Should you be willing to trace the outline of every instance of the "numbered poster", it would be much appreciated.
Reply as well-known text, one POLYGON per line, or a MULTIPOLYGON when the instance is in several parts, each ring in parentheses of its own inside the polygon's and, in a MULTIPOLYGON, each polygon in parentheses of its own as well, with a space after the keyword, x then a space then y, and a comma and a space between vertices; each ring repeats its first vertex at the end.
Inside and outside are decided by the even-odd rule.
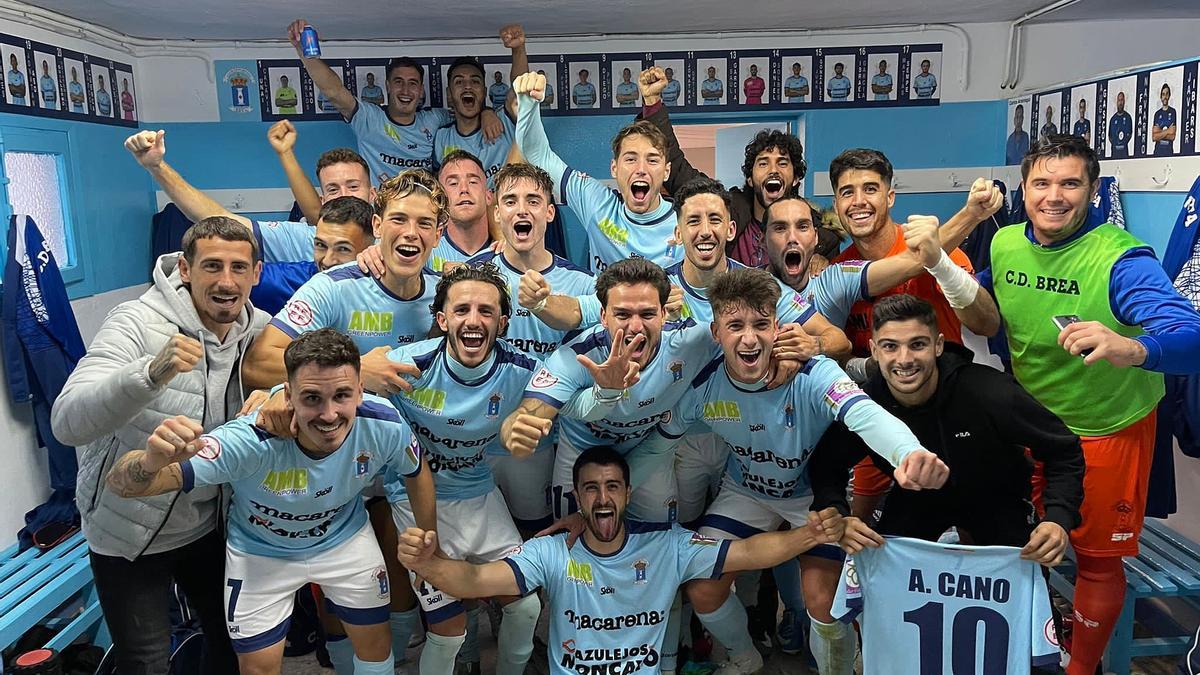
POLYGON ((64 57, 63 62, 64 71, 66 75, 66 109, 70 112, 77 115, 85 115, 89 112, 88 108, 86 78, 84 64, 81 58, 64 57))
POLYGON ((129 67, 122 64, 114 64, 114 77, 119 80, 119 99, 114 100, 114 109, 119 100, 119 112, 114 110, 114 115, 128 122, 136 122, 138 118, 137 94, 135 90, 132 72, 129 67))
POLYGON ((1126 159, 1132 156, 1131 148, 1135 130, 1133 117, 1130 111, 1136 109, 1137 87, 1137 76, 1130 76, 1108 81, 1106 107, 1108 118, 1106 128, 1107 150, 1106 158, 1115 159, 1126 159))
MULTIPOLYGON (((307 108, 317 115, 330 116, 338 116, 339 114, 337 109, 331 100, 319 89, 314 84, 312 87, 312 98, 306 96, 307 108)), ((343 83, 346 81, 346 73, 344 68, 339 65, 330 65, 331 69, 335 72, 343 83)))
POLYGON ((1062 92, 1053 92, 1039 95, 1036 99, 1037 103, 1037 118, 1035 122, 1039 123, 1037 136, 1038 140, 1044 140, 1047 136, 1060 133, 1062 97, 1062 92))
POLYGON ((938 77, 941 71, 941 52, 918 51, 911 54, 910 66, 911 80, 911 97, 918 100, 925 99, 935 99, 940 97, 938 77))
MULTIPOLYGON (((353 66, 354 79, 357 90, 355 94, 361 103, 382 106, 386 104, 385 85, 386 87, 385 64, 373 64, 369 65, 357 65, 353 66)), ((425 84, 423 98, 428 98, 430 90, 428 84, 429 73, 427 68, 424 74, 425 84)))
POLYGON ((812 94, 810 79, 812 72, 813 57, 809 54, 797 55, 789 55, 785 54, 782 58, 784 66, 783 95, 782 93, 783 102, 787 104, 803 104, 812 102, 812 94))
POLYGON ((31 86, 31 81, 24 47, 19 44, 6 44, 0 45, 0 54, 2 54, 5 67, 5 99, 9 105, 26 107, 32 105, 33 96, 31 86))
POLYGON ((592 61, 568 61, 568 80, 570 84, 570 91, 569 110, 594 110, 599 109, 600 101, 598 88, 596 84, 600 76, 600 64, 598 60, 592 61))
POLYGON ((1069 133, 1085 139, 1090 147, 1097 148, 1096 133, 1097 125, 1093 123, 1093 111, 1097 108, 1096 101, 1098 100, 1097 87, 1096 83, 1092 83, 1071 88, 1069 97, 1064 101, 1067 110, 1069 125, 1069 133))
POLYGON ((36 86, 34 90, 37 95, 39 106, 45 110, 59 110, 63 103, 59 91, 58 59, 56 55, 35 48, 34 53, 34 61, 36 68, 36 86))
POLYGON ((899 57, 897 53, 868 52, 866 60, 869 74, 869 84, 867 92, 867 100, 877 102, 896 101, 898 93, 896 85, 896 79, 899 57))
POLYGON ((826 102, 835 103, 852 103, 855 99, 855 88, 856 62, 854 53, 831 53, 827 51, 824 56, 824 68, 825 80, 823 89, 826 102))
POLYGON ((300 69, 297 65, 287 67, 272 67, 268 69, 268 76, 265 83, 272 113, 279 116, 290 116, 305 113, 304 102, 300 96, 300 69))
POLYGON ((768 80, 770 76, 770 63, 769 56, 764 54, 760 56, 746 57, 739 57, 737 63, 740 83, 737 90, 738 102, 744 105, 753 106, 761 106, 770 102, 770 89, 768 80))
POLYGON ((511 70, 511 61, 500 62, 496 61, 488 61, 483 64, 485 72, 486 102, 488 107, 499 113, 505 108, 511 86, 510 78, 511 70))
POLYGON ((636 82, 642 70, 642 64, 641 60, 625 59, 615 59, 610 62, 611 73, 610 84, 612 107, 618 109, 636 109, 640 107, 640 92, 636 82))
POLYGON ((560 101, 559 90, 558 63, 547 60, 543 57, 531 58, 530 63, 530 70, 546 77, 546 83, 545 96, 540 105, 542 113, 545 114, 559 110, 560 101))
POLYGON ((1158 157, 1177 155, 1180 151, 1181 129, 1179 110, 1183 95, 1184 66, 1178 66, 1150 72, 1149 81, 1149 102, 1147 114, 1147 127, 1151 130, 1148 137, 1147 154, 1158 157))
POLYGON ((718 106, 725 105, 727 101, 727 82, 729 62, 728 57, 716 57, 714 58, 697 58, 696 63, 697 78, 696 93, 696 100, 700 106, 718 106))
POLYGON ((661 93, 662 102, 667 107, 680 107, 688 104, 684 82, 686 74, 686 62, 684 53, 674 54, 650 54, 648 60, 651 66, 663 69, 667 82, 661 93))

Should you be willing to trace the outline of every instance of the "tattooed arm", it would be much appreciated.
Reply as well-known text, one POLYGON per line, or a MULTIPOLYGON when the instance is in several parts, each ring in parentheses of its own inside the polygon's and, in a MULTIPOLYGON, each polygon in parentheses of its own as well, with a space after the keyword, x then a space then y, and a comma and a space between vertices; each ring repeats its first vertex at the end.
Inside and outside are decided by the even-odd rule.
POLYGON ((183 488, 183 474, 180 464, 194 455, 201 445, 197 440, 203 432, 201 425, 183 416, 178 416, 164 421, 148 439, 146 450, 135 449, 122 456, 107 475, 107 483, 110 490, 123 497, 135 497, 159 495, 183 488))

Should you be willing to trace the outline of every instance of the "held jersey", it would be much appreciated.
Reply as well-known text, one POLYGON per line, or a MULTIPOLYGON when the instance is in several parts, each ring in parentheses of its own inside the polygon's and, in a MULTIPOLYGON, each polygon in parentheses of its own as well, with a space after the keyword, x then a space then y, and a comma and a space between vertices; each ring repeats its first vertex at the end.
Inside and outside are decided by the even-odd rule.
POLYGON ((350 336, 363 354, 380 346, 393 347, 418 341, 428 333, 432 320, 429 307, 433 300, 437 277, 423 273, 421 291, 412 299, 403 299, 396 296, 371 275, 360 270, 355 261, 326 270, 315 276, 301 287, 270 323, 292 338, 306 332, 328 327, 350 336))
POLYGON ((538 537, 522 543, 504 562, 510 566, 522 595, 543 587, 548 595, 550 611, 549 642, 550 669, 556 675, 574 675, 578 673, 658 673, 669 611, 680 585, 692 579, 716 579, 721 576, 730 543, 705 537, 675 525, 647 524, 626 520, 626 541, 617 552, 606 555, 595 554, 581 538, 568 550, 564 535, 538 537))
MULTIPOLYGON (((1166 130, 1171 127, 1176 125, 1177 119, 1177 114, 1174 108, 1169 107, 1155 111, 1153 119, 1153 125, 1161 130, 1166 130)), ((1173 148, 1173 140, 1161 139, 1154 143, 1153 154, 1170 154, 1173 148)))
MULTIPOLYGON (((641 371, 639 381, 625 392, 623 399, 613 407, 603 419, 592 422, 560 416, 560 431, 578 450, 608 444, 623 453, 628 452, 660 422, 670 418, 675 405, 686 390, 686 386, 719 350, 707 326, 697 326, 692 320, 664 326, 657 352, 641 371)), ((592 388, 594 384, 591 374, 576 360, 576 355, 584 355, 597 364, 604 362, 610 355, 611 337, 603 325, 588 329, 556 350, 529 382, 524 396, 538 400, 560 409, 579 393, 592 388)))
POLYGON ((874 96, 874 100, 888 100, 893 86, 893 79, 891 74, 876 74, 872 79, 872 85, 886 89, 887 91, 882 93, 876 92, 874 96))
POLYGON ((73 112, 83 112, 85 99, 83 86, 77 82, 69 82, 68 87, 69 97, 71 101, 71 108, 73 112))
POLYGON ((509 90, 509 86, 504 83, 493 83, 488 90, 488 95, 493 109, 498 111, 505 107, 509 90))
POLYGON ((1073 126, 1073 135, 1086 139, 1091 144, 1091 120, 1082 119, 1076 121, 1073 126))
POLYGON ((590 83, 576 83, 572 89, 572 96, 577 107, 592 107, 596 101, 596 91, 594 85, 590 83))
POLYGON ((702 82, 701 87, 703 103, 707 105, 720 104, 721 102, 720 98, 724 91, 725 85, 721 80, 713 78, 714 79, 706 79, 702 82), (708 94, 708 96, 703 96, 703 94, 708 94))
POLYGON ((657 208, 644 214, 635 214, 627 209, 619 192, 580 172, 567 167, 558 182, 562 200, 582 222, 587 234, 592 257, 591 266, 593 273, 598 273, 616 261, 635 256, 645 258, 665 268, 683 257, 681 247, 668 243, 672 238, 677 221, 670 202, 662 198, 657 208))
POLYGON ((507 161, 508 155, 515 138, 515 123, 505 110, 498 113, 503 126, 503 135, 494 142, 489 143, 485 140, 481 125, 472 133, 464 135, 459 132, 456 125, 452 123, 436 130, 434 138, 434 169, 441 167, 442 159, 455 150, 466 150, 480 159, 489 190, 494 188, 494 178, 507 161))
MULTIPOLYGON (((559 347, 563 338, 568 332, 552 328, 517 303, 519 287, 522 274, 508 263, 503 255, 489 251, 470 260, 471 264, 494 263, 508 283, 513 311, 505 336, 506 341, 516 350, 538 361, 544 360, 559 347)), ((553 293, 576 297, 594 294, 594 276, 555 255, 549 267, 539 271, 551 288, 553 293)), ((599 322, 599 315, 585 313, 581 326, 592 326, 599 322)))
POLYGON ((477 251, 470 253, 464 251, 452 241, 448 234, 443 233, 429 258, 428 268, 437 274, 443 273, 446 263, 463 263, 471 261, 475 257, 483 255, 489 251, 494 242, 489 237, 477 251))
POLYGON ((39 77, 39 82, 43 106, 52 108, 56 107, 57 97, 57 84, 53 78, 47 75, 39 77))
MULTIPOLYGON (((713 321, 713 314, 705 289, 694 287, 687 283, 682 270, 685 262, 681 261, 665 269, 671 284, 680 287, 683 291, 683 306, 681 310, 681 319, 692 319, 704 328, 713 321)), ((817 312, 803 296, 777 280, 780 288, 781 295, 776 308, 776 320, 779 325, 791 323, 804 324, 817 312)), ((733 260, 729 260, 729 270, 746 269, 745 265, 733 260)))
MULTIPOLYGON (((792 90, 799 91, 808 87, 808 79, 803 76, 790 76, 785 81, 785 94, 788 89, 792 90)), ((803 103, 806 99, 806 95, 787 96, 788 103, 803 103)))
POLYGON ((1046 583, 1036 563, 1020 559, 1020 549, 1014 547, 949 545, 904 538, 888 538, 882 547, 866 549, 846 559, 832 609, 833 617, 847 623, 858 617, 862 635, 864 673, 898 672, 925 675, 957 674, 1006 675, 1030 672, 1031 667, 1054 667, 1060 657, 1046 583))
POLYGON ((618 101, 614 97, 614 102, 616 102, 618 107, 633 107, 637 105, 637 98, 639 93, 637 84, 630 82, 621 82, 616 85, 615 90, 616 97, 633 97, 627 101, 618 101))
POLYGON ((843 75, 841 76, 835 76, 827 81, 827 89, 831 99, 842 101, 847 100, 852 90, 852 84, 849 78, 843 75))
MULTIPOLYGON (((498 340, 489 359, 471 369, 453 360, 447 351, 446 339, 442 337, 399 347, 388 354, 390 360, 416 365, 422 376, 414 381, 412 392, 393 395, 389 398, 412 426, 434 475, 437 499, 441 501, 464 500, 486 495, 496 487, 485 456, 489 454, 509 454, 500 447, 499 436, 501 424, 519 406, 525 387, 537 366, 535 361, 513 350, 502 340, 498 340)), ((395 502, 407 498, 398 479, 387 482, 389 501, 395 502)))
POLYGON ((747 104, 761 104, 763 95, 766 89, 765 81, 761 78, 756 76, 748 78, 744 83, 743 88, 747 104))
POLYGON ((844 329, 852 308, 858 301, 869 301, 867 269, 871 261, 853 260, 846 260, 831 264, 816 277, 809 279, 803 290, 798 292, 814 309, 825 317, 832 325, 844 329))
POLYGON ((100 89, 96 95, 97 108, 100 114, 104 116, 111 116, 111 97, 108 91, 104 89, 100 89))
POLYGON ((301 262, 312 261, 314 257, 314 239, 316 235, 316 225, 294 221, 267 221, 251 220, 254 235, 258 242, 263 263, 282 262, 301 262))
POLYGON ((931 98, 936 90, 937 86, 937 82, 936 77, 931 73, 926 74, 917 74, 913 79, 915 93, 918 98, 931 98))
POLYGON ((393 122, 382 107, 359 101, 348 121, 357 138, 359 154, 366 160, 370 168, 372 185, 378 185, 384 180, 383 175, 391 177, 406 169, 415 168, 431 170, 433 165, 433 143, 436 130, 454 121, 447 109, 426 109, 418 110, 412 123, 404 125, 393 122))
POLYGON ((665 105, 670 106, 674 106, 678 105, 678 101, 681 91, 681 86, 678 80, 671 79, 667 82, 660 95, 665 105))
POLYGON ((360 494, 377 475, 394 473, 410 477, 420 473, 420 449, 409 426, 386 400, 366 393, 343 445, 329 455, 317 459, 302 450, 295 439, 278 438, 254 426, 254 414, 240 417, 201 436, 205 446, 195 456, 181 464, 184 492, 200 486, 230 483, 234 489, 229 511, 229 545, 240 552, 275 558, 305 558, 336 547, 362 528, 368 521, 360 494))
POLYGON ((724 440, 729 450, 725 473, 736 490, 753 497, 783 500, 809 496, 812 492, 806 467, 808 458, 828 426, 835 420, 841 420, 852 407, 870 399, 832 360, 819 356, 809 360, 788 385, 771 390, 735 382, 729 377, 724 364, 724 356, 718 356, 693 380, 677 406, 675 414, 659 426, 659 433, 668 438, 681 438, 695 423, 703 423, 724 440))

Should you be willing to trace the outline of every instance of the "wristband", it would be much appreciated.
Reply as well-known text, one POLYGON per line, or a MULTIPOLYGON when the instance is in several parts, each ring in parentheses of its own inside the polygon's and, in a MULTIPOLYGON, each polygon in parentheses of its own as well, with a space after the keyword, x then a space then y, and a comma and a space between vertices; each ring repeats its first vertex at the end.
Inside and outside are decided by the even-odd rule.
POLYGON ((544 310, 547 305, 548 300, 548 296, 542 299, 532 307, 529 309, 532 313, 536 314, 544 310))
POLYGON ((969 272, 954 264, 947 253, 943 250, 940 258, 936 265, 925 268, 938 283, 950 306, 954 309, 963 309, 974 302, 979 289, 979 284, 969 272))
POLYGON ((596 403, 606 405, 615 405, 624 398, 624 389, 613 389, 601 388, 598 384, 593 386, 593 397, 596 403))

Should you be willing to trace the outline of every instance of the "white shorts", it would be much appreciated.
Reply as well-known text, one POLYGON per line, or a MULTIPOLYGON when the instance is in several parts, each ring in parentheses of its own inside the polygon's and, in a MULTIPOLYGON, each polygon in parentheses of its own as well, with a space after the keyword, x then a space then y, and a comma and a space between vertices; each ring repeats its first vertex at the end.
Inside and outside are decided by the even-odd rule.
POLYGON ((681 438, 675 454, 675 465, 678 499, 678 519, 680 523, 691 523, 701 517, 709 503, 716 495, 724 473, 730 448, 721 437, 711 432, 694 433, 690 433, 681 438))
MULTIPOLYGON (((678 510, 677 489, 673 462, 664 464, 664 470, 656 472, 643 484, 633 486, 626 514, 630 519, 652 523, 678 523, 678 510)), ((558 519, 578 510, 577 501, 573 493, 573 466, 581 451, 573 447, 565 436, 560 436, 557 448, 553 479, 554 517, 558 519)))
POLYGON ((383 557, 371 527, 367 524, 339 546, 306 559, 265 557, 242 552, 227 546, 224 595, 227 614, 227 629, 236 652, 247 653, 265 648, 284 640, 290 624, 295 592, 309 582, 320 585, 328 602, 342 621, 355 625, 386 624, 389 619, 390 585, 383 557))
MULTIPOLYGON (((523 542, 510 515, 503 496, 497 488, 489 493, 472 499, 437 502, 438 537, 440 549, 450 558, 480 564, 503 559, 523 542)), ((416 575, 410 572, 410 579, 428 623, 435 624, 452 618, 463 611, 458 599, 435 588, 427 582, 416 583, 416 575)), ((408 500, 392 503, 393 520, 400 532, 417 525, 408 500)))
MULTIPOLYGON (((760 533, 777 531, 786 522, 794 528, 806 526, 813 499, 811 495, 783 500, 751 496, 734 488, 730 480, 725 477, 717 497, 700 521, 699 534, 720 539, 746 539, 760 533)), ((839 561, 845 557, 837 546, 821 544, 802 554, 839 561)))
POLYGON ((542 450, 522 459, 508 455, 488 455, 486 459, 490 467, 496 484, 501 490, 515 524, 527 530, 540 530, 550 525, 552 512, 551 485, 555 453, 551 450, 542 450))

